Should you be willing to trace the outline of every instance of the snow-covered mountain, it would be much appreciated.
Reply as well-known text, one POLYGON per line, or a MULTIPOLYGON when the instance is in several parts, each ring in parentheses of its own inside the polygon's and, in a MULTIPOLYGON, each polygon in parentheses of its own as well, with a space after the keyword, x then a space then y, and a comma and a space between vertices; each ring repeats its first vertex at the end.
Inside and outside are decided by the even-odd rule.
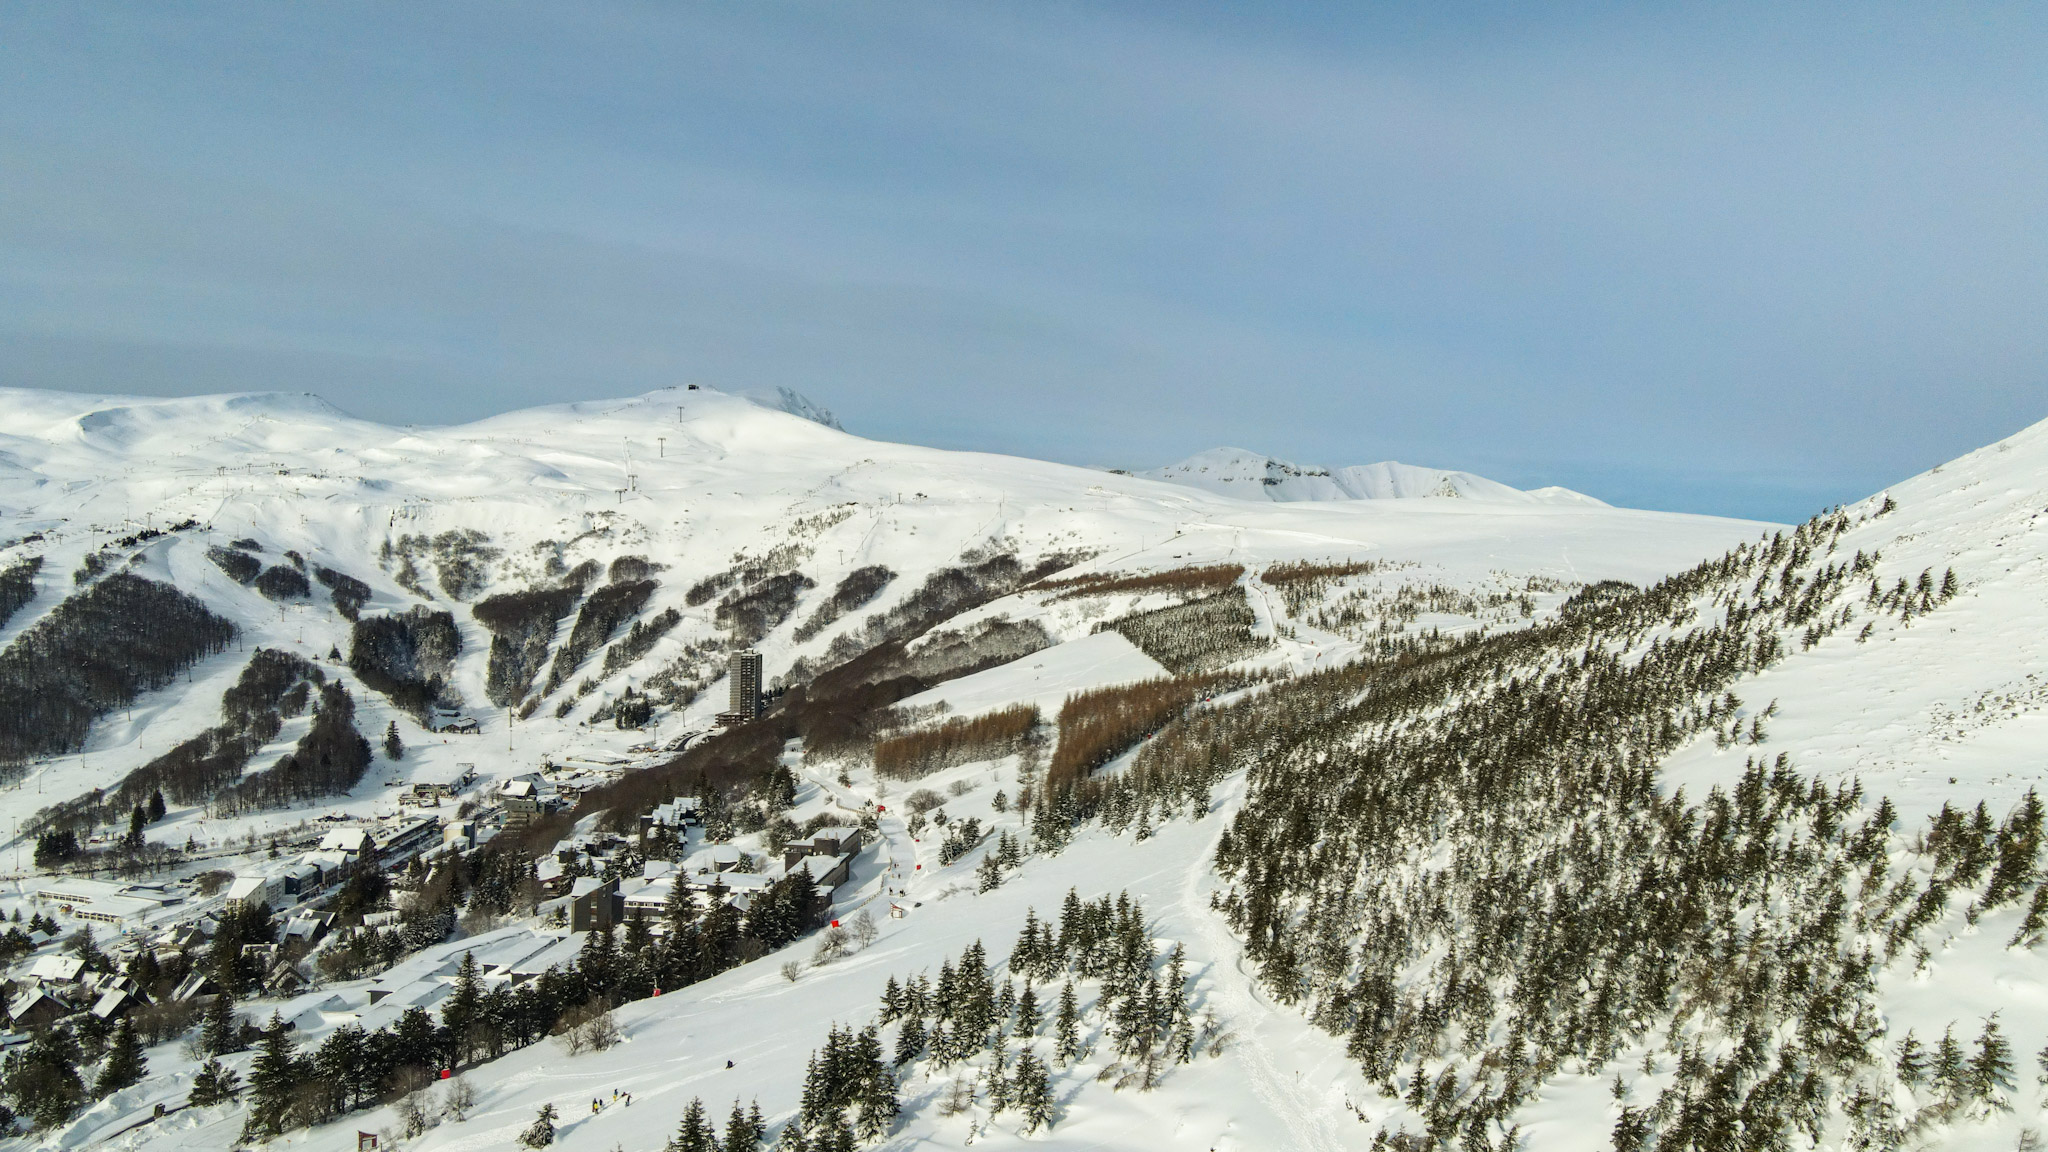
MULTIPOLYGON (((285 1142, 341 1151, 366 1131, 407 1149, 509 1148, 546 1104, 572 1152, 662 1147, 697 1097, 715 1116, 756 1100, 771 1131, 801 1114, 808 1060, 837 1025, 870 1026, 893 1055, 909 1026, 880 1007, 887 984, 958 969, 979 940, 996 991, 1032 986, 1045 1018, 958 1040, 965 1025, 926 1006, 927 1050, 890 1067, 902 1113, 864 1145, 1261 1149, 1473 1147, 1711 1147, 1733 1130, 1825 1146, 2011 1147, 2043 1119, 2027 1055, 2048 1038, 2048 969, 2031 948, 2048 919, 2027 792, 2037 781, 2048 650, 2048 423, 1795 529, 1624 509, 1396 464, 1268 483, 1265 457, 1218 456, 1200 484, 848 436, 801 400, 755 402, 705 388, 516 412, 456 428, 396 429, 348 418, 310 396, 258 395, 161 400, 0 391, 0 741, 38 738, 82 717, 75 742, 21 757, 0 808, 17 837, 0 910, 95 930, 104 949, 174 965, 211 954, 190 926, 230 910, 201 872, 270 878, 331 828, 386 830, 417 814, 484 836, 461 879, 398 880, 391 928, 347 928, 275 963, 239 1010, 293 1022, 290 1044, 332 1056, 352 1025, 393 1037, 408 1006, 443 1020, 471 953, 503 1005, 609 971, 620 1044, 493 1041, 459 1061, 472 1104, 451 1110, 452 1086, 393 1081, 339 1106, 308 1088, 285 1142), (718 791, 733 813, 664 847, 566 855, 644 902, 664 868, 788 879, 782 844, 802 828, 865 821, 867 839, 830 895, 828 918, 868 932, 736 950, 677 980, 665 934, 593 969, 591 936, 530 903, 490 904, 513 842, 557 875, 562 851, 675 795, 718 791), (251 706, 252 669, 313 668, 351 695, 353 730, 402 738, 342 793, 237 792, 290 757, 314 760, 326 702, 251 706), (100 860, 150 866, 181 900, 116 923, 83 918, 104 898, 29 863, 36 833, 68 818, 100 860), (1066 895, 1136 899, 1145 917, 1122 961, 1011 956, 1029 909, 1058 928, 1066 895), (105 800, 196 742, 247 761, 140 827, 145 852, 119 845, 130 818, 105 800), (582 799, 537 845, 503 831, 500 783, 531 774, 582 799), (786 695, 759 723, 719 730, 729 653, 751 645, 786 695), (1050 1129, 1017 1104, 1026 1053, 1045 1069, 1050 1129), (120 634, 156 654, 140 672, 74 638, 120 634), (476 721, 477 735, 427 730, 429 702, 476 721), (155 588, 151 618, 123 617, 128 576, 155 588), (1076 986, 1073 1050, 1062 1056, 1056 1004, 1076 986), (413 787, 463 779, 455 799, 415 801, 413 787), (389 940, 395 960, 351 960, 365 939, 389 940), (761 789, 782 768, 794 787, 771 804, 761 789)), ((239 1148, 261 1099, 188 1106, 198 1059, 175 1037, 147 1048, 148 1074, 30 1139, 49 1147, 239 1148)), ((333 899, 333 888, 276 900, 290 913, 333 899)), ((247 1079, 256 1051, 221 1057, 247 1079)))
POLYGON ((1304 501, 1454 498, 1492 502, 1598 506, 1603 502, 1558 486, 1523 491, 1467 472, 1420 467, 1391 461, 1338 468, 1303 466, 1240 448, 1218 447, 1170 465, 1137 473, 1144 477, 1198 488, 1217 494, 1247 500, 1304 501))

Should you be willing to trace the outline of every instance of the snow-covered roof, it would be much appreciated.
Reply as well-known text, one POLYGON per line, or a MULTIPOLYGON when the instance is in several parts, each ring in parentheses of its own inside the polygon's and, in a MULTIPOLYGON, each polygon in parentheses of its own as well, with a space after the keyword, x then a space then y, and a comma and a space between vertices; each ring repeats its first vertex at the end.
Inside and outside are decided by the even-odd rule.
POLYGON ((351 828, 329 831, 321 840, 319 846, 320 850, 337 850, 359 854, 363 852, 369 841, 370 832, 362 828, 351 828))
POLYGON ((843 862, 849 859, 849 855, 842 854, 837 856, 813 855, 802 857, 795 865, 796 870, 804 872, 810 876, 814 882, 822 882, 826 876, 841 866, 843 862))
POLYGON ((77 980, 84 968, 84 962, 77 957, 62 955, 40 956, 31 964, 28 970, 29 974, 39 979, 66 982, 77 980))
POLYGON ((267 878, 260 876, 238 876, 229 884, 225 896, 230 900, 246 901, 259 896, 269 882, 267 878))

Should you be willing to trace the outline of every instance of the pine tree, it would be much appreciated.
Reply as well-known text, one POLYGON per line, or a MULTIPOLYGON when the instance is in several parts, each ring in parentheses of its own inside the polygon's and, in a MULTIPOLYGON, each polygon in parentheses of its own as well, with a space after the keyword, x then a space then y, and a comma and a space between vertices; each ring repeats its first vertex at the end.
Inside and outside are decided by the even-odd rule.
POLYGON ((1043 1015, 1034 990, 1027 980, 1023 990, 1017 998, 1014 1031, 1016 1035, 1027 1038, 1035 1036, 1042 1022, 1043 1015))
POLYGON ((167 806, 162 792, 160 788, 153 791, 149 801, 148 816, 151 823, 155 823, 164 819, 167 813, 167 806))
POLYGON ((992 1114, 999 1114, 1011 1106, 1013 1099, 1013 1083, 1008 1075, 1009 1055, 1006 1043, 998 1042, 986 1072, 987 1084, 985 1098, 992 1114))
POLYGON ((1077 1006, 1073 982, 1069 980, 1063 984, 1055 1029, 1058 1056, 1064 1062, 1070 1062, 1079 1056, 1080 1048, 1077 1006))
POLYGON ((900 1111, 897 1081, 883 1061, 877 1029, 871 1025, 862 1031, 850 1047, 855 1078, 854 1103, 857 1109, 857 1130, 862 1139, 877 1139, 886 1133, 900 1111))
POLYGON ((203 1064, 196 1074, 187 1104, 194 1107, 203 1107, 230 1101, 236 1098, 241 1090, 239 1074, 225 1067, 218 1059, 210 1059, 203 1064))
POLYGON ((441 1021, 448 1032, 455 1051, 455 1062, 459 1063, 469 1056, 469 1034, 474 1026, 481 1022, 483 995, 480 969, 472 951, 465 951, 455 986, 442 1010, 441 1021))
POLYGON ((666 1145, 667 1152, 719 1152, 714 1127, 708 1122, 701 1098, 693 1098, 685 1111, 676 1134, 666 1145))
POLYGON ((114 1038, 94 1089, 94 1096, 103 1099, 122 1089, 140 1082, 145 1074, 147 1065, 142 1043, 136 1034, 131 1020, 123 1016, 119 1024, 114 1038))
POLYGON ((395 761, 402 759, 405 749, 395 720, 388 725, 383 741, 383 748, 387 759, 395 761))
POLYGON ((1003 880, 1000 863, 995 854, 993 853, 984 856, 982 863, 977 869, 977 893, 985 893, 991 891, 1000 886, 1003 880))
POLYGON ((1161 990, 1163 994, 1160 1023, 1164 1026, 1170 1026, 1176 1022, 1186 1020, 1188 1013, 1184 946, 1176 943, 1161 990))
MULTIPOLYGON (((908 1064, 923 1055, 927 1044, 927 1034, 921 1018, 914 1015, 905 1018, 899 1029, 895 1052, 894 1063, 899 1066, 908 1064)), ((2044 1058, 2048 1058, 2048 1049, 2044 1049, 2044 1058)))
POLYGON ((2009 1111, 2011 1106, 2004 1101, 2001 1094, 2013 1088, 2012 1046, 2003 1036, 1994 1017, 1986 1020, 1977 1042, 1977 1050, 1968 1067, 1968 1082, 1971 1094, 1977 1099, 2009 1111))
POLYGON ((856 1136, 841 1113, 835 1112, 825 1118, 811 1139, 810 1152, 853 1152, 856 1146, 856 1136))
POLYGON ((234 996, 223 987, 209 1006, 201 1034, 200 1046, 208 1056, 218 1056, 242 1050, 240 1023, 234 1014, 234 996))
POLYGON ((553 1144, 555 1137, 554 1122, 558 1115, 556 1107, 551 1103, 541 1106, 535 1120, 517 1139, 522 1146, 529 1148, 540 1148, 553 1144))
POLYGON ((280 1015, 274 1013, 264 1030, 261 1048, 250 1069, 249 1086, 249 1113, 243 1132, 243 1139, 258 1139, 283 1132, 286 1111, 300 1079, 293 1040, 280 1015))
POLYGON ((1040 954, 1039 937, 1040 923, 1035 913, 1035 908, 1027 908, 1025 923, 1009 958, 1009 967, 1014 971, 1035 973, 1039 971, 1042 958, 1040 954))
POLYGON ((1951 1028, 1945 1034, 1937 1049, 1931 1070, 1933 1083, 1943 1094, 1945 1098, 1953 1102, 1963 1099, 1967 1091, 1966 1068, 1961 1046, 1955 1039, 1951 1028))
MULTIPOLYGON (((1899 1080, 1910 1087, 1919 1085, 1927 1072, 1928 1060, 1924 1047, 1910 1030, 1900 1043, 1896 1067, 1899 1080)), ((2044 1055, 2048 1055, 2048 1050, 2044 1050, 2044 1055)))
POLYGON ((77 1069, 79 1055, 76 1044, 66 1029, 48 1029, 37 1033, 25 1049, 9 1054, 4 1065, 7 1091, 38 1129, 49 1128, 68 1120, 85 1100, 85 1087, 77 1069))
POLYGON ((1014 1104, 1022 1115, 1024 1133, 1031 1133, 1042 1127, 1050 1128, 1054 1121, 1054 1102, 1050 1087, 1049 1073, 1044 1063, 1027 1047, 1019 1056, 1013 1081, 1014 1104))
POLYGON ((608 997, 614 988, 617 971, 617 952, 614 934, 610 926, 588 932, 579 954, 577 969, 583 975, 588 993, 593 997, 608 997))
POLYGON ((724 1139, 719 1152, 754 1152, 764 1134, 760 1121, 758 1103, 754 1104, 751 1112, 743 1112, 736 1098, 726 1126, 724 1139))

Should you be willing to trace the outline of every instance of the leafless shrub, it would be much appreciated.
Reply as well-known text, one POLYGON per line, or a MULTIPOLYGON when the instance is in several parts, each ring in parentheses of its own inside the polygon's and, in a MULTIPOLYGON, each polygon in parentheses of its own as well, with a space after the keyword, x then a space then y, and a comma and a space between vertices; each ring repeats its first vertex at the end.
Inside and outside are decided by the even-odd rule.
POLYGON ((607 1002, 601 999, 568 1011, 558 1022, 555 1035, 568 1055, 575 1056, 587 1051, 600 1052, 615 1046, 622 1038, 607 1002))
POLYGON ((459 1076, 449 1081, 443 1101, 443 1112, 448 1118, 461 1123, 475 1107, 477 1102, 477 1095, 473 1085, 464 1077, 459 1076))

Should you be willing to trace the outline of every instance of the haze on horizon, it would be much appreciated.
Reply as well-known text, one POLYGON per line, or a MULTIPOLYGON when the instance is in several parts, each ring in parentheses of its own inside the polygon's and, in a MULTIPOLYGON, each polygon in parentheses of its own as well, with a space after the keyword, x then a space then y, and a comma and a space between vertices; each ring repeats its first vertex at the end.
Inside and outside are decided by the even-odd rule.
POLYGON ((1635 6, 1075 5, 260 5, 134 3, 0 9, 0 385, 156 395, 299 388, 383 422, 452 423, 534 404, 636 393, 685 382, 805 392, 865 436, 1136 469, 1225 443, 1326 466, 1393 460, 1473 471, 1523 488, 1560 483, 1618 504, 1787 520, 1871 491, 2047 417, 2048 15, 2033 6, 1635 6))

